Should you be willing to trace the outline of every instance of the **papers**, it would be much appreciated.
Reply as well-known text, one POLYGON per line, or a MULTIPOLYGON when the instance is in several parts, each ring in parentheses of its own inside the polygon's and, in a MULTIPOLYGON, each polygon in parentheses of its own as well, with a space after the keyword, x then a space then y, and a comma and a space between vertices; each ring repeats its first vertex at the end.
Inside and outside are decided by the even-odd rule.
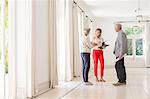
POLYGON ((104 49, 109 46, 109 45, 104 42, 103 41, 102 46, 98 47, 101 49, 104 49))

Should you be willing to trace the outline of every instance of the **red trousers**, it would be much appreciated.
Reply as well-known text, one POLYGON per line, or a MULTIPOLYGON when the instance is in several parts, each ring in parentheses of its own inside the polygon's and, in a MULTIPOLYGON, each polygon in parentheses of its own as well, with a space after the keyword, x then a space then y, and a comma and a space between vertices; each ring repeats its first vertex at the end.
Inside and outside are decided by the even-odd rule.
POLYGON ((94 67, 94 74, 97 78, 98 76, 98 72, 97 74, 98 68, 98 59, 100 62, 100 67, 101 65, 100 72, 100 77, 102 78, 104 74, 104 60, 103 51, 101 50, 94 50, 93 53, 94 67))

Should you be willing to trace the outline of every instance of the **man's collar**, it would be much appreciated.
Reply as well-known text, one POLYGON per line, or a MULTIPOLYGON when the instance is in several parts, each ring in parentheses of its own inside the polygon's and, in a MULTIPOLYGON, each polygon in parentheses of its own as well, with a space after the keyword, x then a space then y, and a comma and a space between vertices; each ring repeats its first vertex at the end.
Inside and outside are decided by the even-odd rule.
POLYGON ((122 33, 124 31, 121 30, 117 33, 122 33))

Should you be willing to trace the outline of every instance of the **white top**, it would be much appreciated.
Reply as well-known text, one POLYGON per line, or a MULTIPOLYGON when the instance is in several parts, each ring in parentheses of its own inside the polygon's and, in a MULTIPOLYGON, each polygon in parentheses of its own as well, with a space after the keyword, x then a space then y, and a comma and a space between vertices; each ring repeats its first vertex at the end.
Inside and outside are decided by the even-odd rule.
POLYGON ((104 40, 101 36, 100 38, 94 37, 92 41, 92 43, 94 43, 98 45, 94 47, 93 50, 103 50, 97 47, 99 47, 103 45, 101 44, 105 41, 104 40))
POLYGON ((83 53, 91 53, 92 45, 90 41, 90 40, 89 36, 82 35, 84 36, 81 37, 80 44, 80 52, 83 53))

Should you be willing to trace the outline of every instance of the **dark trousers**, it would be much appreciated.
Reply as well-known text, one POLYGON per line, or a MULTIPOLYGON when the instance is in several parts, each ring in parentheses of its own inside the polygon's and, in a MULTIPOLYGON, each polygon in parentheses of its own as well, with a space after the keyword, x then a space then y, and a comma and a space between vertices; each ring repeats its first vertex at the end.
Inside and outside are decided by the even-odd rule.
POLYGON ((115 67, 117 74, 118 80, 120 81, 117 81, 121 83, 126 82, 126 72, 124 62, 124 58, 122 58, 122 59, 116 62, 115 67))
POLYGON ((82 68, 83 78, 84 82, 88 82, 88 75, 90 67, 90 53, 81 53, 82 63, 82 68))

